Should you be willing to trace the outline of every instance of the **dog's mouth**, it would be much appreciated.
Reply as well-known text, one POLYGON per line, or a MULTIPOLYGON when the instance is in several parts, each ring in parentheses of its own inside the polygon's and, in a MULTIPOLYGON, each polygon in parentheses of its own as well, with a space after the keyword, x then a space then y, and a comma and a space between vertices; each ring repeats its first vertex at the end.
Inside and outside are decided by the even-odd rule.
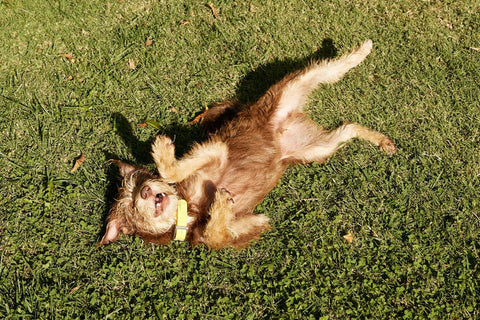
POLYGON ((147 185, 142 188, 140 192, 140 195, 142 199, 155 202, 154 203, 155 211, 154 217, 157 217, 161 215, 168 204, 169 202, 168 196, 167 194, 162 192, 158 193, 155 193, 150 186, 147 185))

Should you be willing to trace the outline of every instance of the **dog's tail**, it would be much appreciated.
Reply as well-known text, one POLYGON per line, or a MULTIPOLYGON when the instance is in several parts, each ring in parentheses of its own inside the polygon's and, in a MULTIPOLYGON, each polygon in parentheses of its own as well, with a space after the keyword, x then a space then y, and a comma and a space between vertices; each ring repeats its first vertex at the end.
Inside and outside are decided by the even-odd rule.
POLYGON ((319 84, 326 83, 334 83, 340 80, 348 71, 361 63, 368 55, 372 49, 372 42, 370 39, 362 43, 359 47, 339 58, 334 60, 324 60, 316 61, 306 68, 288 75, 278 83, 269 89, 270 96, 280 95, 273 120, 275 124, 279 125, 291 114, 296 111, 300 112, 308 96, 319 84))

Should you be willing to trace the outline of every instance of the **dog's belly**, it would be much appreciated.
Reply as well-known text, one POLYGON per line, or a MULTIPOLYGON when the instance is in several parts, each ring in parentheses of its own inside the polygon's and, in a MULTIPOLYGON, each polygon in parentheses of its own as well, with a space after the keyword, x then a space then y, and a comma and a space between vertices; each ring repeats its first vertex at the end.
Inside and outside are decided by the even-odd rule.
POLYGON ((245 212, 251 212, 257 204, 261 202, 267 193, 271 191, 276 185, 281 177, 285 169, 285 165, 283 163, 275 153, 263 152, 264 150, 259 154, 256 153, 233 159, 225 169, 223 174, 217 184, 217 188, 223 188, 229 191, 232 196, 234 202, 233 209, 236 213, 245 212))
POLYGON ((234 201, 233 209, 236 213, 251 212, 258 203, 262 201, 265 195, 275 187, 283 173, 286 165, 282 158, 279 136, 272 131, 272 126, 268 124, 271 114, 264 113, 256 114, 256 109, 248 109, 239 118, 220 130, 216 138, 228 145, 228 158, 220 173, 218 168, 212 168, 210 173, 217 188, 223 188, 229 191, 234 201))

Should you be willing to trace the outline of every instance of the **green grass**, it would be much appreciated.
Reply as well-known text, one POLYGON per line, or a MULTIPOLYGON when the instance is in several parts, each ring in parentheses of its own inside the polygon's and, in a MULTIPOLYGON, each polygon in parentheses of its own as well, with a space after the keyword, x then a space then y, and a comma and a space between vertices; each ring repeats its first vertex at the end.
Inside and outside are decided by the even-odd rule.
POLYGON ((480 5, 474 1, 283 1, 211 1, 219 13, 216 20, 206 1, 63 1, 4 0, 0 4, 0 317, 44 319, 51 318, 269 319, 423 318, 463 319, 479 318, 480 184, 480 105, 479 101, 480 55, 480 5), (114 174, 105 162, 112 157, 153 167, 148 155, 149 143, 158 132, 174 135, 181 151, 202 133, 185 124, 208 104, 238 95, 242 101, 252 100, 282 75, 308 62, 311 57, 340 55, 367 38, 373 38, 374 50, 367 60, 337 85, 323 87, 314 94, 309 105, 311 117, 330 128, 348 119, 384 132, 397 142, 398 154, 390 158, 365 142, 355 141, 323 165, 290 168, 278 186, 256 209, 272 218, 274 229, 246 250, 211 251, 203 247, 189 248, 184 242, 158 247, 127 236, 114 244, 97 250, 105 216, 114 197, 114 174), (69 173, 74 161, 83 152, 87 159, 77 172, 69 173), (137 126, 147 120, 155 120, 162 129, 137 126), (351 244, 342 237, 351 231, 355 237, 351 244), (129 69, 128 60, 132 59, 137 69, 129 69), (154 44, 145 47, 147 36, 154 44), (74 60, 59 56, 68 53, 74 60))

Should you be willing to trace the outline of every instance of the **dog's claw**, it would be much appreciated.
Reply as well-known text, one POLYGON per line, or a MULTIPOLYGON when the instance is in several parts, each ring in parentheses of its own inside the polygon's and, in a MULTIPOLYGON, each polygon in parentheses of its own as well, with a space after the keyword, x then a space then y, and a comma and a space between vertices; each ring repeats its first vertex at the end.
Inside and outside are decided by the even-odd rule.
POLYGON ((229 201, 233 204, 234 204, 234 200, 232 194, 225 188, 220 188, 219 191, 222 195, 223 196, 229 201))

